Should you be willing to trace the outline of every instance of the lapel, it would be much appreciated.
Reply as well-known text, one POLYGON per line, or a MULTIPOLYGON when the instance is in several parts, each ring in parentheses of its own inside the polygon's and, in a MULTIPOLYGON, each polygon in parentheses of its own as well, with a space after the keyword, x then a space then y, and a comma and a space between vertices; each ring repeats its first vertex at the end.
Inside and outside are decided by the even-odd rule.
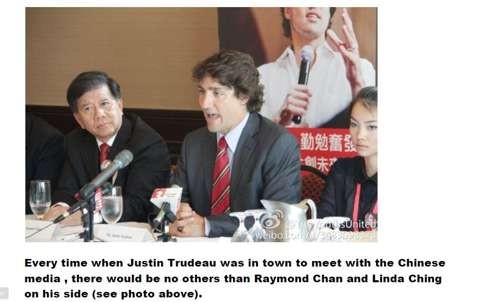
POLYGON ((95 137, 85 130, 84 130, 84 135, 82 138, 83 141, 81 142, 79 150, 80 151, 83 165, 86 169, 87 176, 90 181, 94 177, 100 172, 99 153, 99 149, 95 137))
POLYGON ((122 125, 110 149, 108 157, 111 160, 113 160, 117 154, 125 148, 128 143, 129 137, 130 139, 131 129, 131 122, 127 118, 123 117, 122 125))
MULTIPOLYGON (((119 152, 126 148, 127 145, 130 138, 131 132, 131 121, 123 116, 122 125, 110 149, 108 156, 108 160, 113 160, 119 152)), ((115 173, 112 179, 114 180, 114 184, 120 185, 122 177, 121 175, 125 173, 126 169, 125 168, 115 173)))
POLYGON ((244 175, 244 172, 246 172, 245 167, 248 167, 252 153, 256 145, 255 137, 258 132, 260 126, 260 122, 256 113, 250 113, 248 121, 243 130, 241 135, 235 152, 233 156, 231 175, 231 187, 230 193, 231 197, 230 200, 236 200, 235 198, 239 195, 238 190, 239 185, 244 175))
POLYGON ((204 143, 202 147, 202 156, 201 160, 202 160, 204 166, 203 171, 204 187, 206 196, 208 196, 207 200, 211 201, 212 185, 212 181, 213 177, 212 176, 214 168, 216 154, 217 150, 216 145, 216 134, 208 131, 206 135, 204 143))
POLYGON ((352 160, 352 164, 351 171, 352 171, 351 175, 347 176, 345 181, 346 181, 345 185, 346 215, 352 218, 353 212, 354 202, 356 190, 356 185, 358 182, 363 183, 365 178, 364 165, 363 159, 360 157, 356 157, 352 160))
POLYGON ((345 183, 345 190, 344 194, 346 202, 346 206, 344 215, 348 217, 352 218, 353 212, 354 202, 355 192, 355 188, 356 184, 354 180, 354 177, 346 177, 346 182, 348 182, 349 183, 345 183))

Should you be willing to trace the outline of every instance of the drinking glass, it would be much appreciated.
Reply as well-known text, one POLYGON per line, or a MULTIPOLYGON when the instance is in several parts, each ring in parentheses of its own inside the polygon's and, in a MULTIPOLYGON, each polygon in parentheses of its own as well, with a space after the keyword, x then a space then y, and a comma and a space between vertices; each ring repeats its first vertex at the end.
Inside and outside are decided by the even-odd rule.
POLYGON ((114 224, 118 222, 122 215, 123 211, 123 201, 122 190, 120 186, 115 186, 107 193, 103 195, 103 206, 101 210, 101 214, 105 222, 109 224, 114 224))
POLYGON ((252 210, 247 210, 246 212, 254 217, 254 221, 255 221, 253 225, 248 232, 253 242, 261 242, 266 241, 267 237, 268 236, 266 232, 263 228, 260 221, 261 216, 266 213, 266 211, 262 209, 256 209, 252 210))
POLYGON ((252 239, 246 228, 244 224, 244 221, 248 213, 244 212, 232 212, 234 213, 230 213, 230 216, 236 217, 239 221, 239 225, 233 236, 231 240, 233 242, 252 242, 252 239))
POLYGON ((51 197, 50 180, 34 180, 30 182, 30 194, 29 199, 30 207, 33 213, 38 219, 42 219, 44 215, 48 210, 51 204, 51 197))
POLYGON ((322 223, 322 219, 309 219, 308 221, 307 219, 308 236, 307 241, 316 242, 314 241, 319 241, 326 231, 331 229, 326 228, 326 226, 322 223))

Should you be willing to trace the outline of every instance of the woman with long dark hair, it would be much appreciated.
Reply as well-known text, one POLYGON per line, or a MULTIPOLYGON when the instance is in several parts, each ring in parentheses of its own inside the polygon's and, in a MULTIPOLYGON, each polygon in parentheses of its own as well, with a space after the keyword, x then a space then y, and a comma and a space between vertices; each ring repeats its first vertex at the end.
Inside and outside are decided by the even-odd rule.
POLYGON ((377 199, 377 184, 378 180, 377 165, 377 139, 378 135, 377 108, 377 89, 373 87, 364 87, 356 96, 350 106, 350 132, 353 144, 356 149, 358 156, 351 158, 343 158, 336 161, 327 179, 326 186, 321 197, 321 201, 318 205, 318 217, 343 216, 351 219, 352 224, 346 225, 345 229, 356 231, 376 228, 378 210, 377 199))

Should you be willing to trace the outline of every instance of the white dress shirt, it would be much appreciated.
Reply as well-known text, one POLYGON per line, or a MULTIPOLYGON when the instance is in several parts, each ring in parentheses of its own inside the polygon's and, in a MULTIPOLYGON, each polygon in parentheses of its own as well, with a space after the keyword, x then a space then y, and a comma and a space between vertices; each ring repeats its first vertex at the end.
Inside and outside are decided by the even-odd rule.
MULTIPOLYGON (((308 86, 312 93, 308 109, 302 119, 311 127, 318 127, 329 121, 348 106, 352 99, 352 90, 346 75, 346 71, 343 58, 341 54, 332 50, 327 43, 325 43, 316 49, 316 59, 309 72, 308 86)), ((270 119, 280 115, 280 110, 285 100, 287 95, 298 82, 299 68, 293 51, 289 46, 276 61, 263 65, 258 68, 261 78, 261 82, 264 86, 264 103, 261 110, 261 114, 270 119)), ((366 87, 375 85, 375 72, 371 63, 365 59, 361 59, 361 69, 366 87)))

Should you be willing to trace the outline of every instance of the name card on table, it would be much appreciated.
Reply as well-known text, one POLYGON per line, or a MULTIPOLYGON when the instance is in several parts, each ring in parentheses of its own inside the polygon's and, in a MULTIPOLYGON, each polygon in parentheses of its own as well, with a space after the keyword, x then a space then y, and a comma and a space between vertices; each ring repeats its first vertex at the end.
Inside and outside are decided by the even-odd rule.
POLYGON ((99 240, 103 241, 114 242, 144 242, 155 241, 154 237, 150 231, 147 227, 141 225, 148 225, 146 224, 141 224, 138 226, 129 225, 113 224, 97 224, 94 229, 94 233, 95 241, 99 240))
POLYGON ((50 221, 36 220, 27 219, 25 222, 25 234, 27 242, 41 242, 52 241, 54 233, 57 227, 56 223, 51 226, 28 238, 27 237, 34 233, 52 223, 50 221))

